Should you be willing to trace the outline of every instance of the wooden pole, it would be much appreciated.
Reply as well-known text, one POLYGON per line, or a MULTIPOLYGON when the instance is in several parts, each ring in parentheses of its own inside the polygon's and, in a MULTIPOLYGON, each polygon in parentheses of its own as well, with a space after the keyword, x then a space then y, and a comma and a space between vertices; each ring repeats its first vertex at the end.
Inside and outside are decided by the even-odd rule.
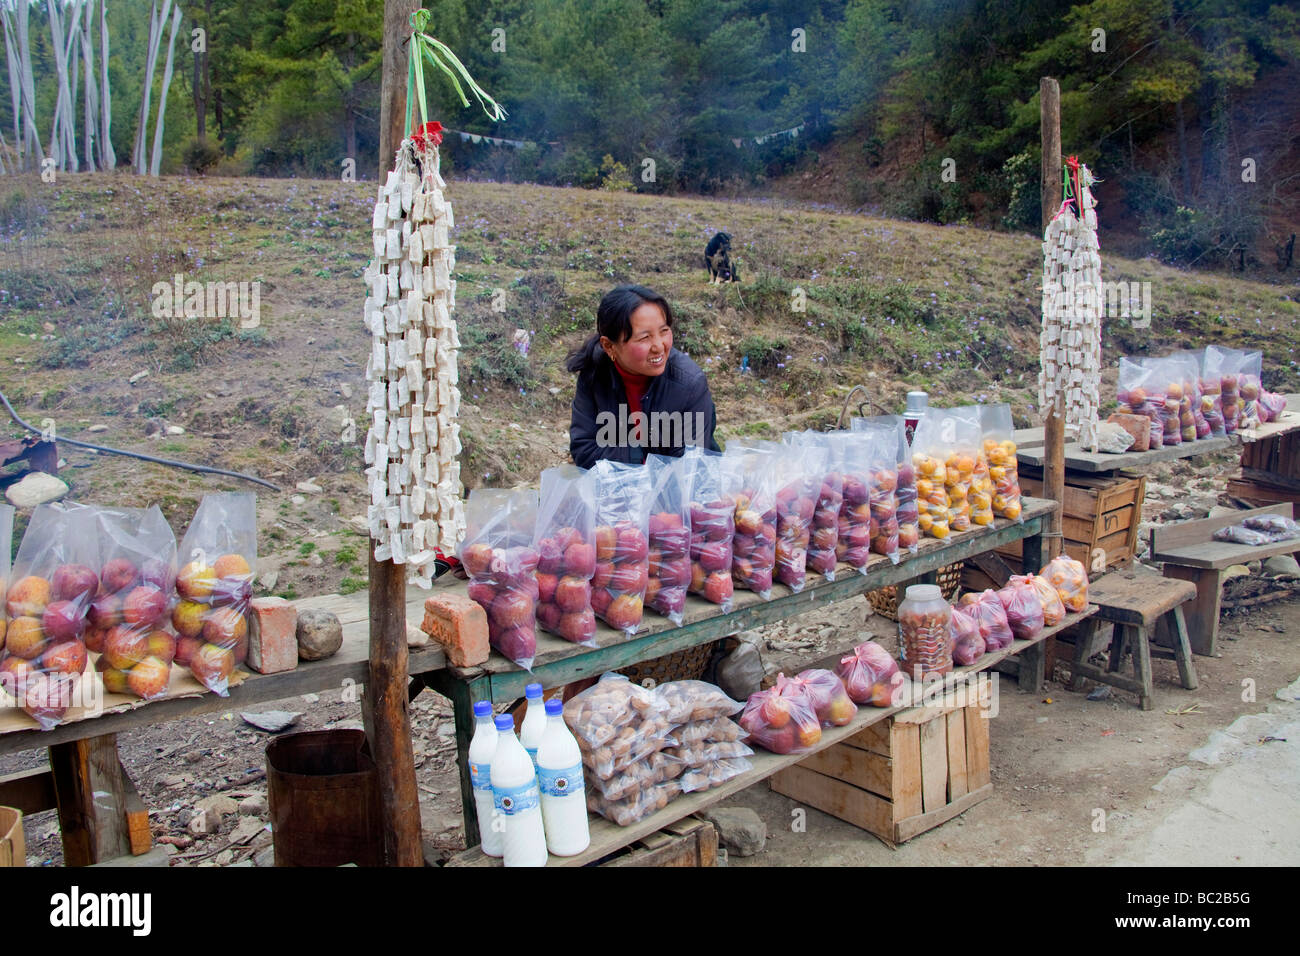
MULTIPOLYGON (((1043 233, 1060 206, 1062 166, 1060 127, 1060 97, 1059 84, 1054 78, 1044 77, 1040 79, 1040 127, 1042 159, 1041 216, 1043 233)), ((1058 388, 1052 408, 1044 410, 1044 495, 1059 505, 1047 521, 1046 561, 1056 557, 1062 550, 1062 504, 1064 496, 1064 407, 1063 394, 1058 388)))
POLYGON ((382 78, 381 91, 379 162, 378 168, 381 182, 393 165, 394 157, 403 137, 406 105, 406 89, 408 70, 408 40, 411 30, 409 18, 420 6, 420 0, 385 0, 382 78))
POLYGON ((372 542, 369 563, 369 608, 370 638, 369 680, 365 690, 364 712, 367 735, 380 780, 386 861, 389 866, 423 866, 420 813, 411 735, 408 690, 408 652, 406 632, 404 569, 390 560, 376 561, 372 542))

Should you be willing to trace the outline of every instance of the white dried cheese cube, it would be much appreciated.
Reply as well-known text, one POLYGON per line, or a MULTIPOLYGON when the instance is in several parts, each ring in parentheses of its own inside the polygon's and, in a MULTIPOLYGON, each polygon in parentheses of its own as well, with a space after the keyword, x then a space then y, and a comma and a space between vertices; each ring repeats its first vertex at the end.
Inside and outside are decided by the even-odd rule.
POLYGON ((400 233, 398 229, 394 228, 389 228, 386 232, 386 242, 384 254, 384 258, 393 261, 400 259, 401 253, 400 233))
POLYGON ((429 448, 435 448, 439 445, 440 431, 440 420, 438 415, 426 415, 424 422, 427 439, 429 448))
POLYGON ((404 403, 404 394, 400 389, 400 380, 398 381, 391 381, 388 386, 388 410, 395 413, 399 413, 404 403))
POLYGON ((392 552, 390 547, 387 543, 377 544, 374 550, 374 556, 377 561, 387 561, 392 559, 392 552))
POLYGON ((401 207, 403 211, 410 212, 416 191, 417 181, 416 177, 409 173, 401 178, 400 195, 401 207))
POLYGON ((387 246, 386 235, 386 231, 378 231, 372 234, 372 245, 375 257, 382 259, 386 257, 387 246))
POLYGON ((435 487, 440 477, 440 463, 436 455, 428 455, 425 460, 425 483, 435 487))
POLYGON ((404 417, 397 421, 397 446, 404 451, 409 451, 411 445, 410 420, 404 417))
POLYGON ((399 290, 403 292, 408 292, 414 288, 414 272, 409 261, 404 260, 400 263, 399 270, 399 290))
POLYGON ((393 534, 390 539, 390 544, 392 552, 392 559, 395 564, 403 564, 406 560, 406 552, 399 534, 393 534))
POLYGON ((416 264, 422 263, 425 253, 425 247, 420 231, 414 230, 411 235, 407 247, 406 259, 410 262, 416 264))
POLYGON ((392 301, 398 299, 401 295, 399 270, 391 269, 386 272, 387 300, 392 301))
POLYGON ((387 218, 391 221, 396 222, 402 220, 400 185, 388 196, 387 218))
POLYGON ((381 230, 385 228, 387 223, 387 202, 381 204, 377 203, 373 210, 372 219, 372 230, 381 230))

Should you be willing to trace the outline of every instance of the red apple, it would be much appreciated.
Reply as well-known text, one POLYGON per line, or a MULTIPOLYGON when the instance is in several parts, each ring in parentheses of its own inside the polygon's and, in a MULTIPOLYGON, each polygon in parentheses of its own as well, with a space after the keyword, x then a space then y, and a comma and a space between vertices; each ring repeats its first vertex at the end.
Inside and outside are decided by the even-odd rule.
POLYGON ((138 697, 148 700, 164 696, 167 690, 170 676, 170 667, 169 663, 154 656, 148 656, 127 673, 127 685, 129 690, 138 697))
POLYGON ((763 525, 762 515, 754 510, 745 510, 745 511, 737 513, 734 526, 736 535, 744 535, 755 536, 759 534, 763 525))
POLYGON ((500 633, 492 642, 492 646, 501 654, 511 660, 516 661, 528 660, 536 656, 536 633, 531 627, 511 627, 500 633))
POLYGON ((183 598, 193 601, 202 601, 210 597, 217 579, 214 569, 202 561, 191 561, 182 567, 178 573, 176 580, 177 591, 183 598))
POLYGON ((468 596, 486 609, 490 608, 496 597, 496 590, 493 585, 483 581, 471 581, 467 588, 468 596))
POLYGON ((486 574, 493 558, 493 549, 485 543, 478 542, 467 546, 462 549, 461 560, 467 574, 473 577, 480 577, 486 574))
POLYGON ((708 577, 708 574, 698 562, 691 565, 691 578, 688 584, 688 589, 694 593, 701 593, 708 577))
POLYGON ((0 688, 16 700, 20 699, 22 695, 22 688, 31 677, 38 672, 35 666, 29 661, 21 657, 11 655, 0 659, 0 688))
POLYGON ((648 543, 644 534, 637 528, 628 526, 621 529, 618 533, 614 559, 616 563, 644 561, 648 555, 648 543))
POLYGON ((602 561, 597 562, 591 582, 593 588, 602 588, 607 587, 613 575, 616 566, 610 561, 602 561))
POLYGON ((91 603, 88 613, 89 623, 93 626, 105 628, 114 626, 123 622, 123 601, 117 594, 105 594, 98 597, 91 603))
POLYGON ((733 556, 745 558, 752 556, 755 545, 755 538, 749 535, 737 534, 733 540, 732 544, 733 548, 733 556))
MULTIPOLYGON (((675 556, 686 553, 690 547, 691 537, 690 532, 684 527, 665 529, 657 535, 651 535, 651 544, 657 547, 666 555, 675 556)), ((723 534, 722 538, 729 538, 731 534, 723 534)))
POLYGON ((121 670, 128 670, 149 655, 147 633, 118 624, 105 637, 103 656, 109 667, 121 670))
POLYGON ((578 612, 588 607, 591 600, 591 587, 586 577, 566 576, 559 580, 555 590, 554 603, 564 612, 578 612))
POLYGON ((86 627, 86 607, 79 602, 67 600, 55 600, 47 606, 41 620, 41 625, 46 635, 54 642, 71 641, 80 639, 86 627))
POLYGON ((210 643, 204 643, 193 656, 190 665, 191 672, 205 687, 220 694, 226 689, 229 678, 235 667, 233 650, 210 643))
POLYGON ((549 603, 553 601, 558 581, 556 574, 539 573, 535 576, 538 586, 538 600, 543 603, 549 603))
POLYGON ((662 610, 658 604, 659 598, 663 595, 680 591, 681 589, 677 588, 663 589, 661 581, 658 577, 652 576, 648 580, 646 589, 643 598, 644 605, 655 607, 656 610, 662 610))
POLYGON ((572 545, 583 541, 583 537, 580 531, 576 527, 568 526, 558 530, 555 535, 556 540, 562 551, 566 551, 572 545))
POLYGON ((110 629, 106 628, 88 627, 84 633, 82 639, 88 651, 98 654, 103 653, 104 642, 110 629))
POLYGON ((648 569, 647 564, 643 561, 638 563, 628 563, 617 565, 607 588, 614 594, 643 594, 648 580, 648 569))
POLYGON ((54 724, 62 720, 71 704, 73 681, 65 677, 40 673, 35 673, 26 682, 23 690, 22 709, 30 716, 44 726, 54 724))
POLYGON ((594 537, 596 548, 596 557, 599 562, 613 561, 618 539, 618 533, 613 527, 606 525, 595 528, 594 537))
POLYGON ((606 588, 600 588, 592 591, 590 606, 595 613, 603 617, 613 599, 611 594, 606 588))
POLYGON ((731 561, 730 549, 724 542, 711 542, 700 549, 699 564, 707 572, 721 571, 728 569, 731 561))
POLYGON ((835 550, 817 550, 808 552, 807 559, 807 568, 816 573, 825 575, 834 571, 838 562, 835 550))
POLYGON ((516 591, 507 591, 498 595, 491 605, 490 615, 495 622, 503 628, 522 626, 532 620, 534 615, 534 604, 526 595, 516 591))
POLYGON ((33 660, 40 656, 49 643, 43 630, 41 621, 34 617, 19 617, 9 622, 6 634, 6 649, 9 655, 26 660, 33 660))
POLYGON ((680 515, 668 512, 650 514, 648 521, 648 531, 651 536, 656 536, 668 530, 682 528, 683 523, 680 515))
POLYGON ((202 636, 205 642, 226 647, 230 647, 247 636, 247 621, 245 615, 233 607, 222 607, 210 611, 203 623, 202 636))
POLYGON ((156 558, 151 558, 141 564, 141 583, 152 585, 166 593, 170 592, 174 588, 175 580, 175 570, 171 564, 156 558))
POLYGON ((174 628, 181 637, 198 637, 202 633, 203 615, 207 609, 205 605, 195 602, 182 600, 177 604, 172 613, 171 619, 174 628))
POLYGON ((123 619, 125 623, 137 625, 151 626, 162 618, 166 611, 167 600, 163 592, 151 585, 141 585, 129 592, 123 603, 123 619))
POLYGON ((111 559, 105 563, 101 571, 100 578, 104 593, 114 593, 132 588, 140 581, 140 575, 139 568, 129 558, 119 557, 111 559))
POLYGON ((641 622, 643 610, 642 600, 640 596, 632 594, 624 594, 614 598, 604 615, 607 622, 613 627, 624 630, 634 630, 641 622))
POLYGON ((560 622, 559 629, 560 636, 574 643, 579 643, 587 641, 594 637, 596 629, 596 620, 593 612, 589 607, 579 611, 565 614, 560 622))
POLYGON ((596 551, 594 547, 582 542, 576 542, 569 546, 565 553, 564 560, 565 574, 585 578, 590 578, 594 572, 596 564, 596 551))
POLYGON ((92 568, 79 564, 64 564, 55 570, 50 583, 50 595, 53 600, 62 600, 83 602, 92 599, 99 590, 100 580, 92 568))
POLYGON ((181 636, 176 643, 175 655, 173 659, 175 664, 187 667, 191 664, 194 657, 205 642, 199 636, 181 636))
POLYGON ((661 561, 659 578, 663 587, 687 587, 692 579, 692 565, 687 556, 683 555, 676 558, 661 561))
POLYGON ((564 613, 553 603, 545 603, 537 605, 536 614, 537 621, 544 629, 554 632, 558 631, 558 625, 564 613))
POLYGON ((41 656, 41 667, 45 670, 69 676, 74 676, 85 671, 88 660, 88 652, 86 647, 80 640, 71 640, 49 646, 41 656))
POLYGON ((834 527, 819 527, 813 534, 811 540, 812 547, 822 551, 829 551, 834 549, 838 541, 838 530, 834 527))
POLYGON ((717 604, 722 604, 732 599, 733 595, 733 584, 730 574, 723 571, 718 571, 708 575, 702 590, 703 597, 710 602, 717 604))

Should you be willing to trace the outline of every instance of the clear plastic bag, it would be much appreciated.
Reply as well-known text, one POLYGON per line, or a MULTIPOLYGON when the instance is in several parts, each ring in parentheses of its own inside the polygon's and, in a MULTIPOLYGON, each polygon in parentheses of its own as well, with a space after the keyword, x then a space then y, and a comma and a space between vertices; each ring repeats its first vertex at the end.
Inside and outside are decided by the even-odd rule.
POLYGON ((731 698, 717 686, 698 680, 679 680, 658 685, 653 691, 664 705, 664 714, 671 725, 684 724, 732 716, 740 712, 744 707, 742 703, 731 698))
POLYGON ((973 611, 987 651, 999 650, 1012 644, 1014 637, 1004 606, 997 592, 990 588, 978 593, 970 592, 961 596, 959 606, 973 611))
POLYGON ((969 605, 953 606, 949 622, 949 627, 952 644, 952 655, 954 664, 960 666, 969 666, 975 664, 986 652, 986 642, 980 631, 977 608, 969 605))
MULTIPOLYGON (((821 474, 811 474, 815 500, 807 548, 806 565, 808 571, 822 575, 828 581, 834 581, 836 568, 839 559, 837 554, 839 517, 843 500, 844 476, 839 464, 837 452, 829 432, 805 431, 783 435, 786 443, 797 448, 801 446, 817 450, 820 456, 821 474)), ((805 458, 805 468, 815 468, 819 459, 811 455, 805 458)), ((780 520, 778 520, 778 534, 780 534, 780 520)))
POLYGON ((916 479, 919 530, 923 534, 940 539, 947 538, 951 530, 951 501, 948 490, 961 476, 949 478, 946 463, 952 455, 957 437, 957 424, 955 419, 944 416, 941 410, 935 409, 926 413, 917 424, 912 449, 912 458, 916 479))
POLYGON ((861 573, 867 573, 872 549, 877 542, 883 547, 888 546, 887 533, 892 530, 893 551, 888 555, 895 564, 898 560, 897 505, 893 483, 895 473, 891 454, 887 460, 880 456, 885 429, 832 432, 828 437, 837 469, 841 474, 841 504, 837 522, 836 558, 861 573), (877 474, 888 471, 888 479, 877 480, 877 474), (884 534, 873 538, 873 530, 883 528, 884 534))
POLYGON ((1280 514, 1257 514, 1245 518, 1242 523, 1246 528, 1263 532, 1269 535, 1271 540, 1286 540, 1300 536, 1300 524, 1280 514))
POLYGON ((1213 540, 1222 542, 1253 546, 1268 544, 1273 540, 1267 532, 1247 528, 1243 525, 1234 525, 1219 529, 1212 533, 1213 540))
POLYGON ((873 480, 871 487, 873 525, 872 550, 897 560, 898 554, 889 552, 891 525, 888 519, 888 490, 893 485, 894 523, 897 527, 898 547, 914 554, 918 551, 920 534, 918 489, 912 451, 908 443, 905 422, 901 416, 876 416, 852 419, 853 431, 883 430, 872 450, 873 480))
POLYGON ((780 485, 779 456, 772 450, 777 446, 761 447, 734 440, 729 442, 724 456, 724 467, 734 467, 739 477, 739 489, 736 495, 733 547, 732 577, 734 586, 757 593, 764 599, 770 599, 776 558, 776 513, 775 494, 780 485), (734 464, 725 464, 725 459, 734 459, 734 464))
POLYGON ((1022 494, 1018 479, 1018 462, 1011 411, 1008 404, 982 406, 981 415, 983 457, 987 463, 988 477, 992 484, 991 508, 995 516, 1023 522, 1022 507, 1022 494))
POLYGON ((600 573, 593 583, 592 608, 606 623, 630 637, 636 633, 642 622, 644 598, 649 578, 648 522, 651 503, 650 471, 645 467, 602 459, 591 467, 596 522, 595 537, 598 562, 607 560, 612 567, 607 580, 602 581, 600 573))
POLYGON ((84 634, 88 649, 100 654, 95 666, 108 692, 151 700, 166 696, 179 643, 169 612, 173 603, 177 565, 177 548, 174 535, 157 505, 147 509, 95 508, 102 560, 100 593, 92 607, 97 620, 84 634))
MULTIPOLYGON (((539 571, 540 553, 534 544, 539 498, 537 489, 503 489, 472 489, 466 505, 467 532, 458 554, 470 581, 467 594, 483 607, 488 619, 490 646, 520 666, 530 670, 536 653, 536 623, 541 614, 539 604, 544 592, 552 617, 563 613, 590 614, 590 586, 587 578, 564 573, 576 563, 583 564, 579 571, 590 570, 594 565, 594 548, 587 543, 563 541, 567 547, 550 573, 539 571)), ((594 633, 594 617, 589 628, 594 633)))
POLYGON ((811 700, 805 687, 779 674, 773 688, 750 695, 738 722, 748 733, 747 742, 757 744, 772 752, 780 754, 803 752, 820 742, 822 729, 811 700))
POLYGON ((1040 573, 1055 590, 1066 610, 1076 613, 1084 612, 1088 603, 1088 576, 1083 563, 1064 554, 1060 554, 1046 564, 1040 573))
POLYGON ((722 784, 753 769, 751 763, 742 756, 716 760, 689 769, 680 777, 681 792, 688 793, 703 791, 722 784))
POLYGON ((1245 413, 1240 376, 1244 354, 1238 350, 1212 345, 1205 349, 1205 367, 1207 376, 1217 375, 1220 383, 1220 398, 1226 434, 1234 434, 1240 428, 1251 427, 1245 423, 1245 413))
POLYGON ((199 682, 219 696, 227 696, 231 676, 247 655, 250 601, 257 556, 256 497, 251 492, 205 494, 181 543, 177 560, 183 563, 176 576, 176 591, 180 600, 172 618, 180 638, 177 645, 176 664, 185 664, 199 682))
MULTIPOLYGON (((1187 440, 1195 440, 1195 427, 1185 403, 1181 369, 1177 361, 1166 357, 1143 359, 1142 364, 1152 372, 1151 385, 1162 399, 1156 408, 1163 427, 1163 445, 1178 445, 1187 440), (1185 414, 1190 422, 1190 439, 1185 439, 1183 420, 1185 414)), ((1151 400, 1154 405, 1157 399, 1152 394, 1151 400)))
POLYGON ((690 582, 690 462, 685 459, 649 455, 645 466, 649 471, 652 499, 647 525, 649 546, 648 565, 648 581, 644 604, 667 618, 678 627, 682 624, 687 593, 690 582))
POLYGON ((1180 406, 1180 422, 1184 427, 1184 440, 1201 440, 1212 436, 1213 428, 1204 413, 1205 402, 1201 390, 1200 353, 1189 351, 1177 351, 1170 356, 1170 360, 1178 365, 1181 370, 1183 378, 1183 400, 1180 406), (1183 414, 1184 407, 1191 414, 1192 426, 1192 438, 1188 439, 1187 421, 1183 414))
POLYGON ((941 443, 948 447, 948 455, 944 462, 946 489, 949 501, 948 515, 951 532, 968 531, 974 524, 971 497, 981 450, 981 428, 978 408, 968 406, 945 410, 934 409, 927 412, 926 418, 932 418, 937 422, 941 443))
POLYGON ((1023 640, 1034 638, 1045 627, 1042 601, 1033 585, 1027 576, 1012 576, 1008 584, 996 593, 1003 606, 1008 623, 1015 638, 1023 640))
MULTIPOLYGON (((613 570, 612 552, 606 540, 604 556, 595 533, 594 488, 590 473, 570 464, 544 470, 540 477, 540 489, 532 539, 533 548, 538 553, 536 625, 569 641, 586 646, 593 646, 596 629, 594 605, 598 582, 607 581, 613 570)), ((535 638, 530 650, 525 634, 516 630, 511 636, 518 638, 518 646, 497 649, 521 666, 531 668, 536 645, 535 638)))
POLYGON ((668 803, 682 792, 681 784, 674 779, 645 788, 622 800, 606 800, 593 788, 587 789, 587 805, 589 810, 597 813, 619 826, 629 826, 666 807, 668 803))
MULTIPOLYGON (((736 507, 735 495, 738 488, 737 460, 691 446, 682 456, 683 465, 689 471, 690 507, 690 543, 689 562, 684 574, 680 566, 670 565, 664 575, 674 581, 686 576, 689 591, 719 606, 725 612, 732 610, 734 590, 732 576, 736 507)), ((752 554, 753 541, 751 537, 745 544, 752 554)))
POLYGON ((656 693, 633 683, 622 675, 607 673, 594 685, 564 703, 564 720, 577 739, 586 765, 598 779, 606 779, 638 760, 669 745, 672 740, 665 704, 656 693))
POLYGON ((645 788, 680 777, 688 764, 669 751, 652 752, 647 758, 634 763, 604 779, 597 777, 587 781, 590 788, 595 790, 607 801, 616 801, 625 799, 645 788))
POLYGON ((825 726, 844 726, 851 722, 857 711, 857 706, 849 695, 841 678, 834 672, 824 669, 808 669, 795 676, 794 681, 805 687, 818 719, 825 726))
POLYGON ((1201 396, 1201 412, 1210 429, 1211 437, 1223 437, 1226 433, 1226 428, 1222 400, 1222 383, 1217 367, 1211 369, 1208 360, 1208 348, 1192 353, 1198 364, 1198 386, 1201 396))
POLYGON ((1039 596, 1043 607, 1044 625, 1048 627, 1053 627, 1062 622, 1066 614, 1065 606, 1055 588, 1044 578, 1039 575, 1030 575, 1030 582, 1039 596))
POLYGON ((704 741, 667 748, 664 752, 681 763, 685 767, 695 767, 719 760, 753 755, 753 750, 742 741, 724 741, 720 742, 704 741))
POLYGON ((7 623, 0 662, 0 687, 45 731, 62 723, 69 709, 82 699, 89 655, 84 638, 92 604, 100 586, 98 570, 101 566, 94 509, 74 504, 40 504, 34 511, 15 557, 6 596, 7 623))
POLYGON ((835 670, 836 675, 840 677, 851 700, 856 704, 883 707, 891 706, 904 683, 904 677, 896 660, 880 645, 870 641, 855 647, 851 653, 842 657, 835 670))
POLYGON ((1119 401, 1118 412, 1146 416, 1151 422, 1149 437, 1149 449, 1164 447, 1164 409, 1166 397, 1154 374, 1153 369, 1145 367, 1139 360, 1121 356, 1119 363, 1119 372, 1117 396, 1119 401))
POLYGON ((1258 404, 1261 423, 1277 421, 1286 410, 1286 397, 1281 394, 1261 390, 1258 404))
POLYGON ((725 716, 711 719, 688 722, 673 728, 672 735, 681 747, 703 742, 719 742, 740 741, 745 735, 744 730, 734 721, 725 716))

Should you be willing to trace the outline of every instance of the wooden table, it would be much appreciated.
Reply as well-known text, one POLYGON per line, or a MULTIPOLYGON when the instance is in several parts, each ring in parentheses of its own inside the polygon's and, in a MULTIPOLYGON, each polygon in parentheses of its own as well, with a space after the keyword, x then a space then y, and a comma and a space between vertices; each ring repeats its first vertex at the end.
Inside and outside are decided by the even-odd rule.
MULTIPOLYGON (((547 866, 580 866, 597 861, 626 845, 681 819, 706 808, 860 732, 865 728, 919 705, 936 704, 944 691, 950 692, 976 674, 990 669, 1010 657, 1040 651, 1048 638, 1089 618, 1098 608, 1091 604, 1083 613, 1070 614, 1058 625, 1043 630, 1031 640, 1016 640, 1008 647, 987 654, 973 666, 957 667, 940 682, 926 685, 923 698, 921 688, 909 682, 915 693, 901 705, 884 708, 859 707, 854 720, 842 727, 824 728, 819 742, 810 748, 793 754, 779 755, 758 748, 748 760, 753 769, 709 790, 678 796, 664 808, 629 826, 622 827, 593 814, 590 819, 591 846, 583 853, 570 857, 549 857, 547 866)), ((500 866, 500 860, 487 857, 479 848, 456 857, 453 865, 500 866)), ((467 830, 468 841, 472 844, 475 831, 467 830)), ((473 806, 473 797, 468 796, 468 804, 473 806)))
MULTIPOLYGON (((319 608, 337 614, 343 627, 343 645, 337 654, 320 662, 301 662, 295 670, 269 675, 252 674, 230 689, 228 698, 209 693, 170 696, 152 702, 138 701, 105 710, 102 714, 69 720, 47 732, 39 730, 31 720, 29 728, 0 732, 0 755, 47 747, 51 768, 0 775, 0 805, 14 806, 28 814, 58 807, 66 865, 87 865, 120 857, 140 848, 140 839, 147 839, 147 810, 144 815, 145 834, 132 836, 132 828, 138 830, 141 804, 118 758, 116 734, 178 718, 217 712, 245 710, 257 704, 346 687, 353 681, 359 694, 369 675, 368 595, 364 591, 352 596, 331 595, 294 601, 298 609, 319 608)), ((410 649, 409 671, 413 674, 440 669, 446 664, 441 646, 431 642, 427 647, 410 649)), ((419 596, 407 603, 407 619, 420 620, 425 592, 416 592, 419 596)))
MULTIPOLYGON (((737 591, 732 612, 723 614, 717 606, 694 597, 688 598, 682 627, 676 627, 658 615, 646 614, 642 631, 629 640, 622 633, 602 625, 598 629, 595 648, 580 647, 539 631, 537 653, 530 673, 495 653, 483 666, 465 669, 450 667, 423 675, 424 684, 453 701, 466 837, 470 846, 476 842, 479 829, 468 768, 468 747, 474 726, 473 703, 482 699, 501 704, 523 697, 526 684, 536 681, 547 687, 559 686, 720 639, 754 627, 783 620, 821 605, 845 600, 890 585, 899 585, 934 576, 940 568, 986 552, 1012 541, 1024 540, 1023 568, 1036 572, 1042 565, 1042 536, 1048 517, 1059 505, 1045 499, 1023 498, 1022 523, 998 518, 993 525, 954 534, 944 541, 924 537, 916 554, 907 556, 896 565, 884 556, 873 555, 865 575, 841 565, 833 583, 810 573, 808 586, 797 594, 778 584, 768 602, 749 591, 737 591)), ((1015 649, 1022 655, 1018 678, 1021 687, 1038 691, 1044 681, 1044 655, 1040 640, 1015 649)), ((729 791, 723 788, 706 792, 716 800, 729 791)), ((989 654, 989 667, 1000 658, 989 654)))

